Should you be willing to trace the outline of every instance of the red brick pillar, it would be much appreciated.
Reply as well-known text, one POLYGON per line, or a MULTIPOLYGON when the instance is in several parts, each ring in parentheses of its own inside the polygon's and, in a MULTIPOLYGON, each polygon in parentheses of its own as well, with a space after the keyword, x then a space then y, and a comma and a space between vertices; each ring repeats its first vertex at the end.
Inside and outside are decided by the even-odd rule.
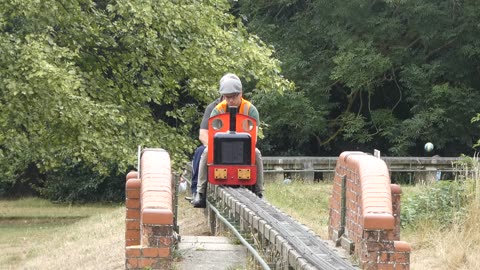
POLYGON ((354 243, 354 252, 358 257, 362 269, 388 270, 399 269, 405 270, 409 269, 410 245, 400 240, 400 199, 401 191, 400 186, 391 184, 388 168, 381 159, 358 152, 343 152, 337 161, 332 196, 330 200, 330 207, 329 234, 331 239, 351 251, 351 243, 354 243), (345 220, 341 221, 343 215, 345 220), (342 210, 343 206, 347 208, 342 210))
POLYGON ((394 235, 394 240, 400 240, 400 236, 401 216, 400 217, 401 210, 401 195, 402 191, 400 186, 396 184, 391 184, 392 205, 392 209, 394 217, 395 222, 394 235))
POLYGON ((133 222, 127 223, 127 235, 131 237, 135 237, 135 241, 131 241, 131 245, 126 245, 126 269, 134 270, 145 269, 171 269, 172 265, 172 249, 176 242, 176 236, 173 223, 172 180, 170 164, 170 158, 167 152, 162 149, 144 149, 141 158, 141 181, 138 179, 131 179, 127 181, 127 205, 137 208, 127 208, 127 217, 133 222))
POLYGON ((126 232, 125 236, 126 242, 126 247, 140 244, 140 195, 141 181, 138 177, 138 173, 136 171, 132 171, 127 174, 126 179, 126 232))

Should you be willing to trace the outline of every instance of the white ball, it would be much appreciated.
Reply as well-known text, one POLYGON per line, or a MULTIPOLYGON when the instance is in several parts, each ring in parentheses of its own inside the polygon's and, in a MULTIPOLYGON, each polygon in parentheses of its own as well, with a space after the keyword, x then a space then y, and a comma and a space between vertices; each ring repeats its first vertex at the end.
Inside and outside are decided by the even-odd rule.
POLYGON ((286 184, 287 185, 291 183, 291 179, 287 178, 285 180, 284 178, 283 184, 286 184))
POLYGON ((424 147, 424 148, 426 152, 430 152, 433 151, 434 147, 434 146, 431 142, 427 142, 424 147))

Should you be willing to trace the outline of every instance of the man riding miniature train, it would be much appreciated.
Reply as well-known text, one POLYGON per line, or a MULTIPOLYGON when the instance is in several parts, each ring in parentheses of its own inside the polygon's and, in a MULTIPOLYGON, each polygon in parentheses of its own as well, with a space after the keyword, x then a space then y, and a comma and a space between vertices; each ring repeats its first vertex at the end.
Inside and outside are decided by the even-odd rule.
MULTIPOLYGON (((221 78, 220 82, 219 93, 223 96, 223 101, 218 104, 213 110, 210 116, 211 117, 228 112, 228 107, 238 107, 238 113, 249 116, 255 119, 258 124, 260 121, 258 111, 254 105, 242 98, 242 84, 239 78, 234 74, 228 73, 221 78)), ((206 206, 207 174, 207 166, 208 146, 203 152, 200 159, 198 173, 198 180, 196 194, 192 203, 195 208, 205 208, 206 206)), ((260 151, 255 147, 256 173, 256 182, 253 188, 253 191, 258 197, 263 198, 263 164, 260 151)))

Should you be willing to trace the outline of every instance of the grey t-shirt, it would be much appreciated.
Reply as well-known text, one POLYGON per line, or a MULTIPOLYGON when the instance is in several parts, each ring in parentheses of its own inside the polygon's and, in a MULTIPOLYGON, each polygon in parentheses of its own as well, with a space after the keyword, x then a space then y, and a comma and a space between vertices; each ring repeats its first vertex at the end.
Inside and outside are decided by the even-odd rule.
POLYGON ((211 113, 216 106, 217 105, 220 103, 220 98, 217 98, 216 100, 209 104, 206 108, 200 125, 200 129, 208 129, 208 121, 210 117, 211 113))

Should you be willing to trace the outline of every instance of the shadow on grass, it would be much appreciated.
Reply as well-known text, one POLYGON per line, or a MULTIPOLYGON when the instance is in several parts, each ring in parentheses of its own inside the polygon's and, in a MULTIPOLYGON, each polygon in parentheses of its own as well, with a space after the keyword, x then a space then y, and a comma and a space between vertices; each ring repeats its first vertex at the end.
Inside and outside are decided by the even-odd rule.
POLYGON ((48 227, 63 226, 72 224, 86 217, 87 216, 80 216, 58 217, 40 217, 0 217, 0 227, 18 227, 16 228, 25 227, 48 226, 48 227))

